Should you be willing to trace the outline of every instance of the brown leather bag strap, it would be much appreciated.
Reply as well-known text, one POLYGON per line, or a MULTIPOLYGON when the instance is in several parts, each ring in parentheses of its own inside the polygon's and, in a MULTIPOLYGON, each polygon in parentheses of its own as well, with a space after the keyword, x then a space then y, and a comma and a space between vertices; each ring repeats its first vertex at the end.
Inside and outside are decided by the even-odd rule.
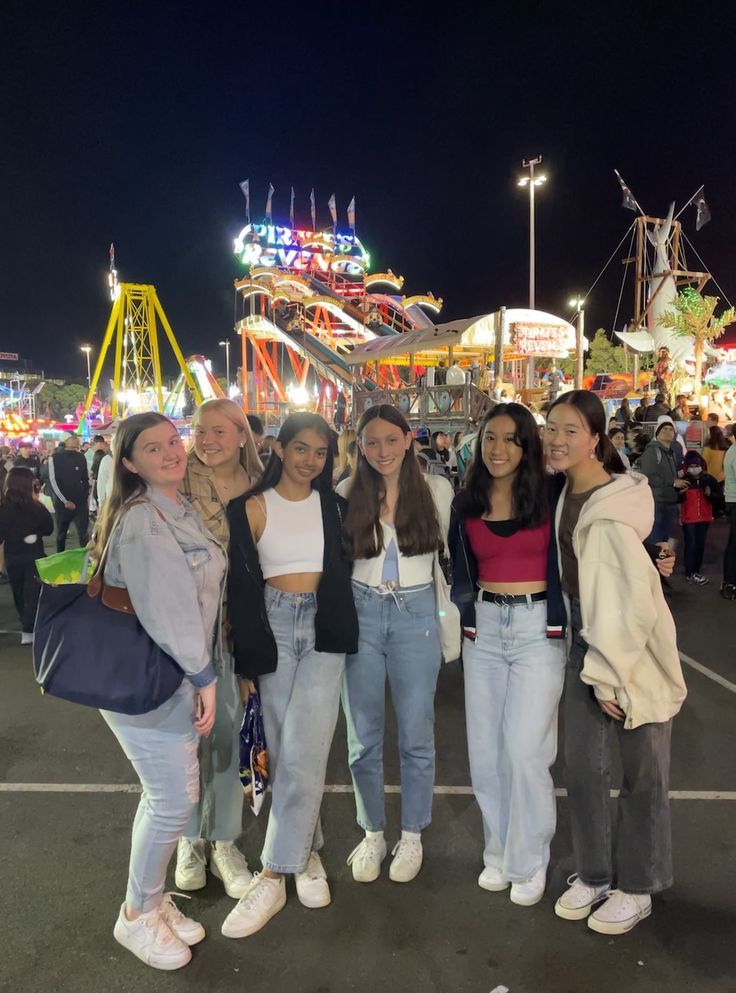
POLYGON ((121 514, 112 530, 104 548, 97 567, 87 586, 88 596, 93 597, 100 595, 103 603, 110 609, 129 614, 135 613, 127 588, 121 587, 107 586, 104 582, 104 567, 107 555, 113 535, 124 515, 131 506, 148 502, 163 522, 167 523, 165 517, 156 506, 149 501, 143 500, 136 500, 124 506, 121 514))

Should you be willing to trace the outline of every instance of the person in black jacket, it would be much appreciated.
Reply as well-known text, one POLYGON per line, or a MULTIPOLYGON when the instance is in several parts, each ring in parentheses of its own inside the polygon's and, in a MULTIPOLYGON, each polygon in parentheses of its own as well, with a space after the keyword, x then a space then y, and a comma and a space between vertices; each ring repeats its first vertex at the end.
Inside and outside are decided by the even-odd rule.
POLYGON ((347 504, 331 491, 333 463, 329 425, 317 414, 299 413, 287 417, 274 444, 274 452, 258 485, 228 505, 230 533, 230 564, 228 598, 235 673, 250 680, 258 679, 270 765, 273 798, 262 856, 262 868, 221 928, 226 937, 245 937, 261 929, 286 903, 285 874, 295 874, 297 895, 304 906, 325 907, 332 899, 318 852, 323 842, 319 814, 329 751, 337 719, 345 654, 357 651, 358 625, 351 584, 351 565, 343 553, 342 524, 347 504))
POLYGON ((80 547, 86 546, 88 539, 89 511, 89 480, 86 459, 79 450, 79 438, 75 435, 69 435, 60 449, 53 453, 47 464, 48 484, 54 505, 56 524, 56 542, 57 552, 65 551, 68 528, 74 522, 78 535, 80 547))
POLYGON ((29 468, 15 467, 8 472, 0 504, 0 542, 4 542, 6 566, 16 609, 22 625, 21 644, 32 644, 36 610, 40 593, 40 582, 35 566, 36 560, 45 556, 42 537, 51 534, 54 526, 51 514, 39 501, 40 485, 29 468))

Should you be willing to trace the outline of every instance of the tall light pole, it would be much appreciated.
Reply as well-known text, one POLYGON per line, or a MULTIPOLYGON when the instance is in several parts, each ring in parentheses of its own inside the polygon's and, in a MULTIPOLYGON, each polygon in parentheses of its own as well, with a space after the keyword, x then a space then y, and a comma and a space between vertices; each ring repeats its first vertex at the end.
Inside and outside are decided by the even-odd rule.
POLYGON ((568 304, 576 309, 576 338, 574 383, 575 389, 583 389, 584 355, 584 307, 585 299, 579 296, 571 299, 568 304))
MULTIPOLYGON (((529 174, 518 179, 517 185, 521 187, 528 187, 529 192, 529 310, 535 310, 535 187, 543 185, 546 181, 546 176, 542 174, 535 175, 535 166, 542 164, 542 156, 540 155, 530 160, 523 160, 522 168, 529 170, 529 174)), ((527 388, 532 388, 534 377, 534 359, 532 355, 527 360, 526 381, 527 388)))
POLYGON ((87 374, 88 390, 91 385, 91 373, 90 358, 91 346, 85 345, 86 346, 81 346, 81 350, 86 354, 87 374))
POLYGON ((230 344, 229 340, 219 341, 219 345, 225 348, 226 358, 226 367, 227 393, 229 396, 230 388, 230 344))

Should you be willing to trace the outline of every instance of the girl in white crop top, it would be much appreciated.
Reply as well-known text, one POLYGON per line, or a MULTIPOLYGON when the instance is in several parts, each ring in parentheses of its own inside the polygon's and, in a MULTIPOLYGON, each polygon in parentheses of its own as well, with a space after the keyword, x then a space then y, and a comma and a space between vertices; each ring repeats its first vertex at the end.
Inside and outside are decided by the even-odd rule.
POLYGON ((386 404, 367 409, 357 428, 359 446, 356 470, 343 488, 349 502, 346 531, 353 555, 353 586, 359 625, 358 653, 347 656, 343 692, 343 707, 347 720, 350 768, 355 790, 358 822, 366 834, 349 858, 355 880, 369 883, 380 875, 380 865, 386 855, 383 762, 385 683, 388 678, 399 730, 402 800, 402 831, 390 869, 391 880, 408 883, 419 872, 422 862, 421 831, 430 823, 434 777, 434 697, 441 660, 436 611, 436 597, 432 580, 434 555, 446 542, 453 491, 447 479, 423 476, 419 466, 409 425, 397 409, 386 404))
MULTIPOLYGON (((324 907, 332 900, 318 851, 323 843, 319 815, 328 755, 338 714, 345 648, 357 638, 343 645, 339 637, 324 637, 318 616, 318 590, 324 578, 327 587, 336 570, 334 549, 342 547, 339 532, 333 536, 331 522, 327 546, 325 530, 328 521, 340 522, 339 498, 332 493, 332 456, 328 423, 314 413, 296 413, 285 419, 262 479, 245 502, 245 512, 265 583, 262 603, 254 607, 267 615, 263 622, 275 639, 277 654, 276 670, 258 676, 269 757, 272 803, 262 855, 263 869, 225 921, 222 932, 228 937, 244 937, 258 930, 286 904, 285 873, 295 874, 298 898, 307 907, 324 907), (328 649, 318 650, 315 646, 329 641, 328 649)), ((350 609, 348 568, 343 560, 344 583, 350 609)), ((255 609, 241 602, 241 610, 255 609)))

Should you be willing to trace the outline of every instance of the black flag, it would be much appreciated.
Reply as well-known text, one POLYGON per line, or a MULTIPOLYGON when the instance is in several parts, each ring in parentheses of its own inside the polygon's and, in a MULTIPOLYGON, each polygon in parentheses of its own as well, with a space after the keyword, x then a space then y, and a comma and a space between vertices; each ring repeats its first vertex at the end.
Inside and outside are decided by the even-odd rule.
POLYGON ((695 201, 696 209, 697 207, 696 224, 696 231, 698 231, 711 220, 711 213, 703 194, 701 193, 695 201))
POLYGON ((622 201, 622 207, 636 212, 639 209, 637 203, 633 195, 620 174, 619 174, 617 170, 614 170, 619 183, 621 187, 623 196, 622 201))

